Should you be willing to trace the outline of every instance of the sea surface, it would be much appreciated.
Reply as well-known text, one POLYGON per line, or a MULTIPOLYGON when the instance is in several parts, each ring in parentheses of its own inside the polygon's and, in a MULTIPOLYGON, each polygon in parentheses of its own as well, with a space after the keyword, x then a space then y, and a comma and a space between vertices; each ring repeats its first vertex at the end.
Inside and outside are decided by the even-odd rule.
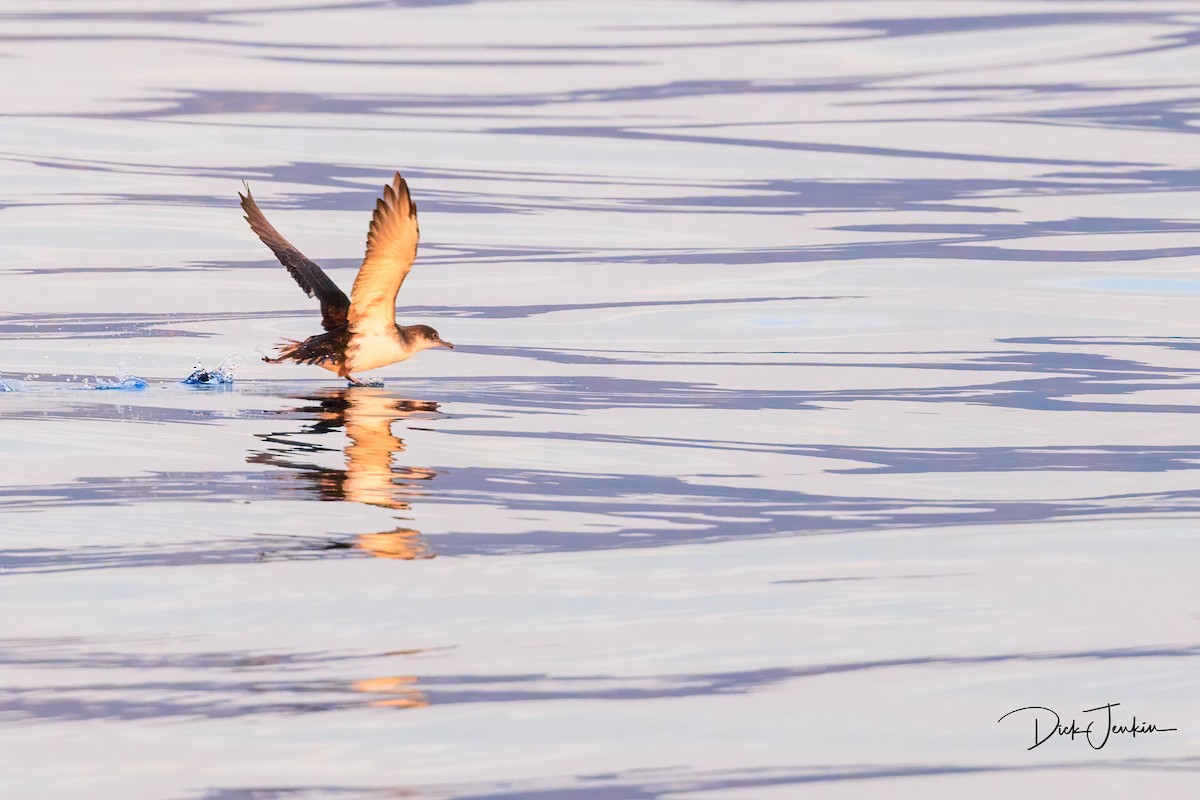
POLYGON ((780 1, 680 0, 6 0, 0 4, 0 797, 95 800, 716 800, 1189 796, 1200 779, 1200 5, 1192 0, 780 1), (348 291, 361 257, 371 207, 396 169, 406 176, 420 210, 421 254, 398 300, 401 322, 430 324, 455 345, 367 375, 383 384, 357 389, 314 367, 261 363, 278 341, 320 332, 317 309, 242 221, 236 195, 247 182, 270 221, 348 291), (1106 704, 1115 723, 1143 729, 1104 737, 1106 704))

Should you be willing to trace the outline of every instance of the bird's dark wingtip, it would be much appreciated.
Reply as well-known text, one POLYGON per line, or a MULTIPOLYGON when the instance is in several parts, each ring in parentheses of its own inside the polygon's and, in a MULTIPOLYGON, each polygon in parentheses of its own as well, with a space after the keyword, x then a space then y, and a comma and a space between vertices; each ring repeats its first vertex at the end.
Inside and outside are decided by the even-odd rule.
POLYGON ((409 205, 409 216, 416 216, 417 211, 415 202, 413 201, 406 181, 399 171, 395 171, 392 185, 386 188, 393 189, 397 200, 406 199, 409 205))

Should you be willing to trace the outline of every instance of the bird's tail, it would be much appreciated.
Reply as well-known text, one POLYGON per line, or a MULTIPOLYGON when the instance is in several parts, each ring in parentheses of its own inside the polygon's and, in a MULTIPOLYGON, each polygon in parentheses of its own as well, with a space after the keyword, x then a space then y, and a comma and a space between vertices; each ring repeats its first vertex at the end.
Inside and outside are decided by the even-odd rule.
POLYGON ((275 347, 278 353, 277 357, 263 356, 263 362, 275 364, 282 363, 293 358, 303 343, 297 340, 285 339, 275 347))
POLYGON ((263 358, 269 363, 293 362, 303 364, 313 364, 329 369, 334 369, 342 363, 348 333, 344 328, 311 337, 303 341, 285 339, 277 348, 277 356, 263 358))

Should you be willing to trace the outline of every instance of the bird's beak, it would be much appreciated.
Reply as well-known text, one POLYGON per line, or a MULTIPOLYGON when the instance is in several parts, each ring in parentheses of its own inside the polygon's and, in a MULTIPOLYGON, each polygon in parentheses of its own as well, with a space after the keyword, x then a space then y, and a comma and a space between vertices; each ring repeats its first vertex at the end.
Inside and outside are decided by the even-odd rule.
POLYGON ((450 349, 454 349, 454 344, 439 339, 439 343, 440 345, 450 349))

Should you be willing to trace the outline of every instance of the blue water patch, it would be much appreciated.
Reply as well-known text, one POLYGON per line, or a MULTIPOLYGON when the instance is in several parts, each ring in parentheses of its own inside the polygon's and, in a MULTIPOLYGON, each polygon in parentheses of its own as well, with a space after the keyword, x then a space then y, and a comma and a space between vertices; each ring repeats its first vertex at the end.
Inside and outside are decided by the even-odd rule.
POLYGON ((220 369, 212 370, 201 369, 197 368, 191 374, 180 383, 192 386, 227 386, 233 384, 233 375, 220 369))
POLYGON ((93 388, 100 390, 145 390, 148 386, 146 381, 135 376, 126 376, 114 381, 100 381, 93 388))

